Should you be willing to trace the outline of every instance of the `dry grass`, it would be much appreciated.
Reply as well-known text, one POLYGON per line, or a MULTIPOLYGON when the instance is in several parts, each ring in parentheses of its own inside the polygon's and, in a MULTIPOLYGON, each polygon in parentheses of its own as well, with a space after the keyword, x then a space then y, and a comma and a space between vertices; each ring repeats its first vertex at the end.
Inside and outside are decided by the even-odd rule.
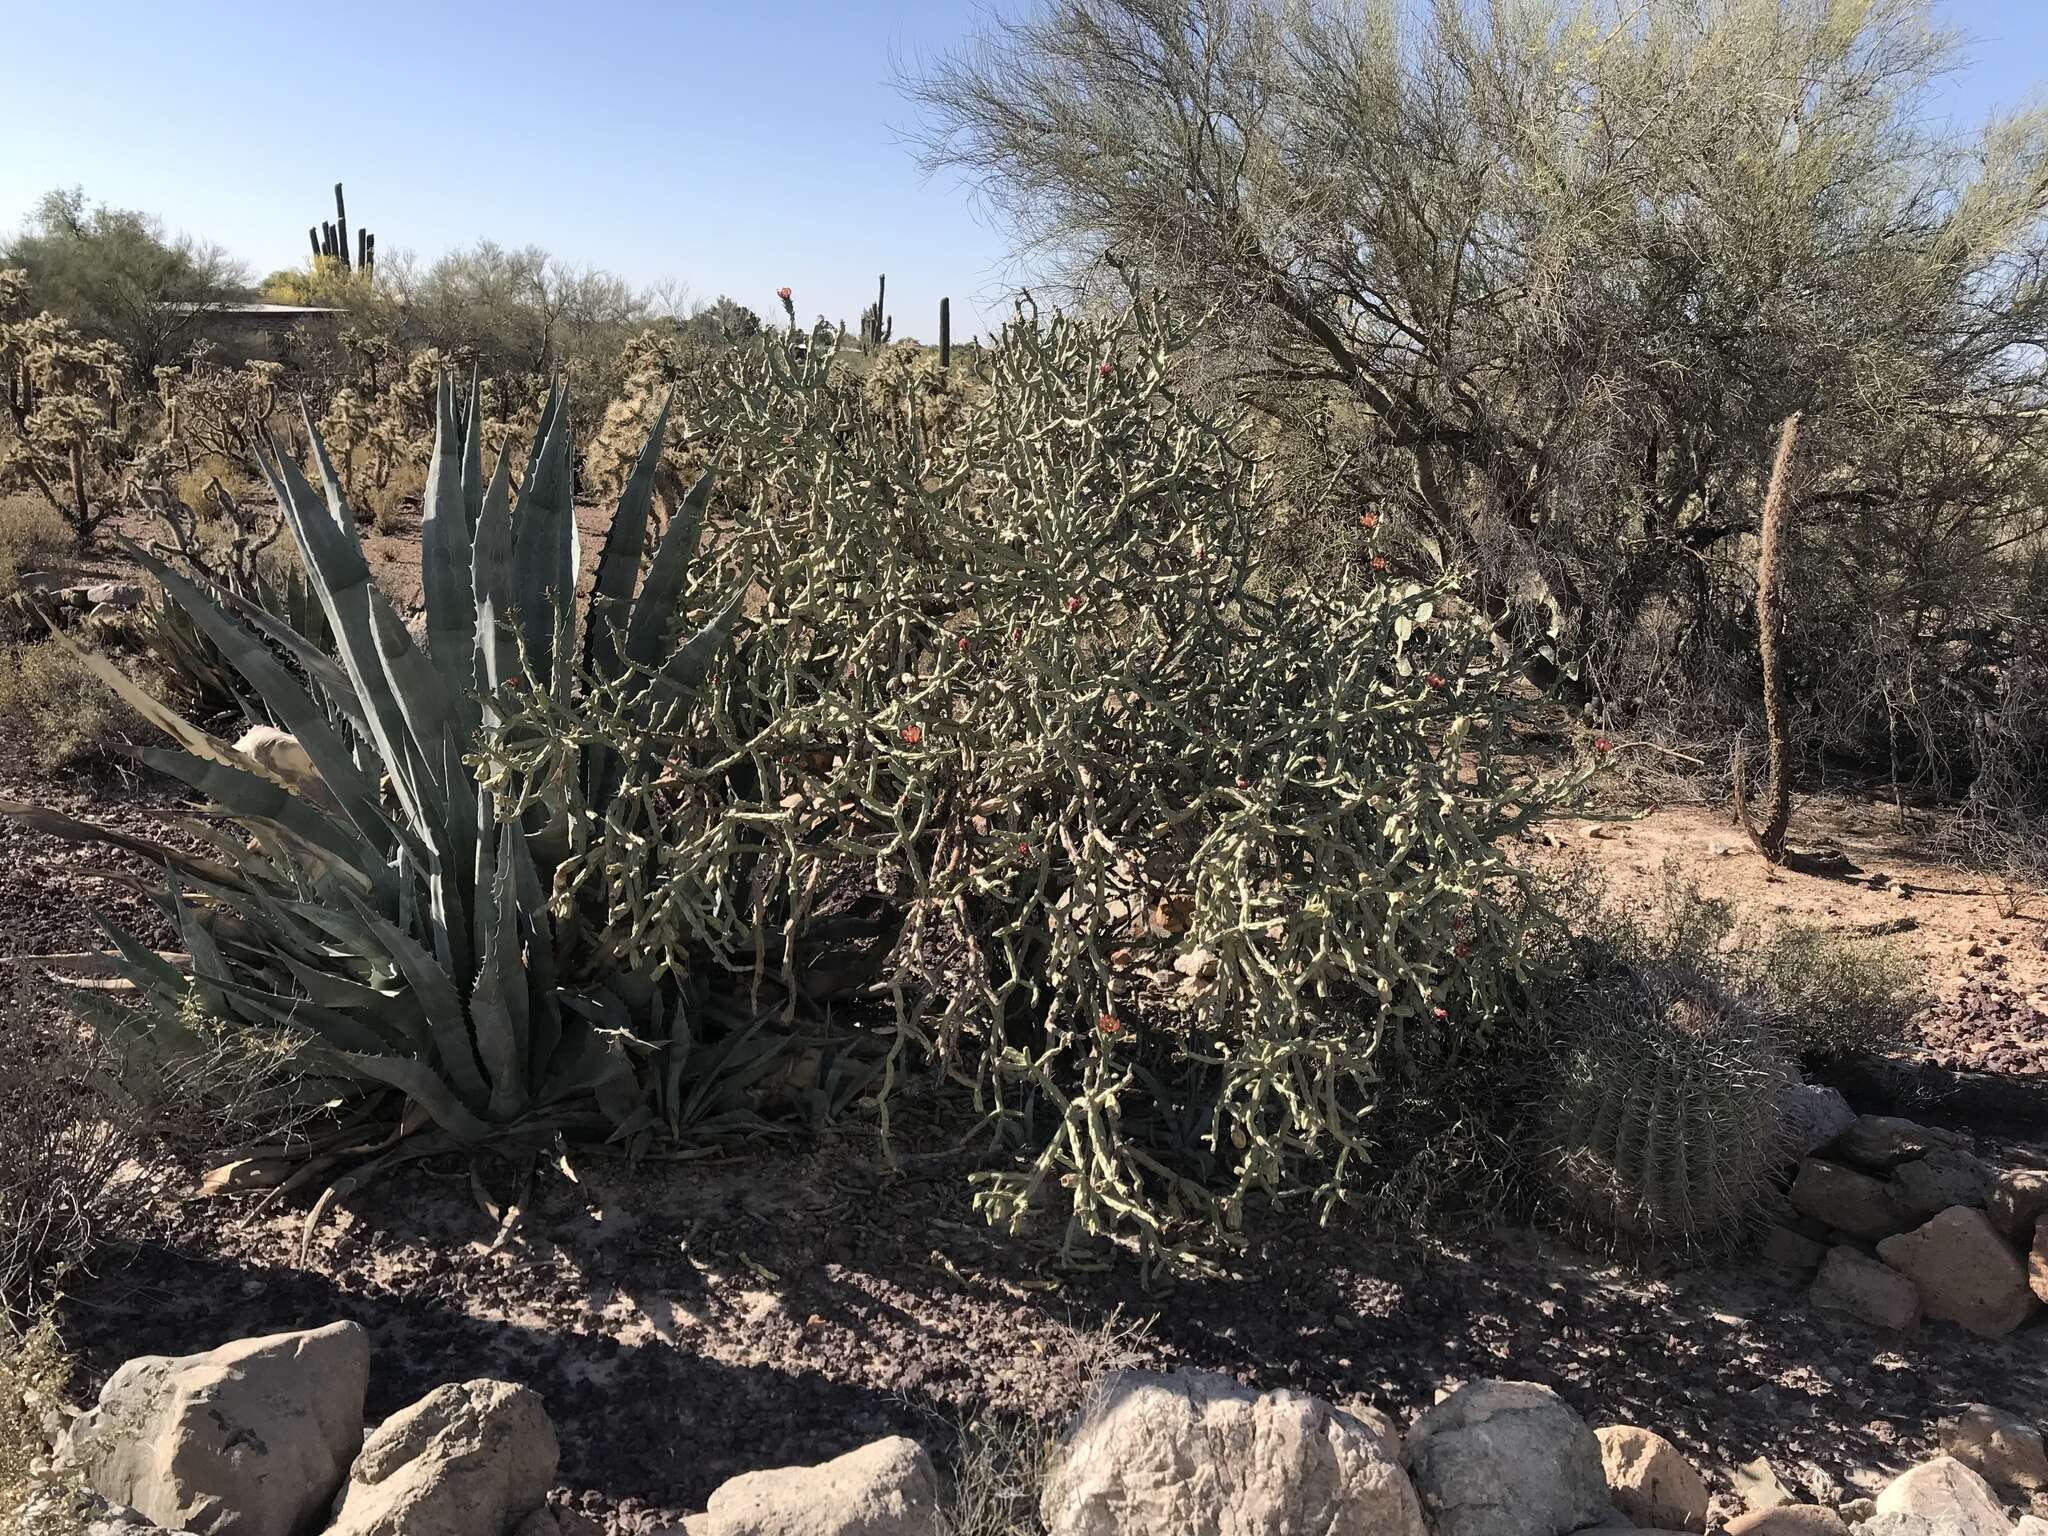
POLYGON ((72 1367, 51 1324, 45 1319, 17 1333, 0 1334, 0 1518, 12 1519, 32 1494, 37 1496, 33 1514, 22 1513, 20 1524, 6 1527, 45 1536, 81 1536, 87 1529, 84 1516, 88 1501, 49 1472, 46 1465, 55 1440, 69 1416, 66 1393, 72 1367))
POLYGON ((72 767, 111 750, 125 738, 133 722, 127 711, 73 652, 53 641, 33 643, 0 643, 0 742, 6 742, 40 773, 48 774, 72 767))
POLYGON ((39 498, 17 495, 0 497, 0 635, 20 635, 38 628, 34 612, 21 593, 20 578, 24 573, 42 569, 63 557, 72 547, 70 534, 54 511, 39 498))

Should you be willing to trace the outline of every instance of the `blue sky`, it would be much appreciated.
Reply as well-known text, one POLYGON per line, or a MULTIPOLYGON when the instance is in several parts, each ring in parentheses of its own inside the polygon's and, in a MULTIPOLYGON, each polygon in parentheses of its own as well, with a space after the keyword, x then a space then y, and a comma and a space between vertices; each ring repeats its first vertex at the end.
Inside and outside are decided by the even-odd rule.
MULTIPOLYGON (((383 251, 406 247, 425 258, 485 235, 613 269, 637 281, 680 280, 700 299, 726 292, 766 314, 781 283, 795 288, 799 315, 855 321, 886 270, 898 335, 934 336, 938 296, 952 295, 959 332, 1007 313, 1004 248, 956 184, 922 179, 901 136, 914 114, 891 85, 893 67, 957 43, 982 11, 940 0, 711 5, 660 0, 594 0, 583 5, 354 0, 323 8, 232 0, 0 0, 0 37, 6 38, 6 143, 0 150, 0 229, 12 228, 44 190, 79 183, 93 200, 149 209, 228 248, 259 274, 306 257, 306 227, 331 214, 331 183, 346 181, 351 221, 376 230, 383 251)), ((1952 109, 1969 118, 2035 90, 2048 72, 2048 0, 1940 0, 1936 12, 1976 37, 1970 71, 1950 89, 1952 109)))

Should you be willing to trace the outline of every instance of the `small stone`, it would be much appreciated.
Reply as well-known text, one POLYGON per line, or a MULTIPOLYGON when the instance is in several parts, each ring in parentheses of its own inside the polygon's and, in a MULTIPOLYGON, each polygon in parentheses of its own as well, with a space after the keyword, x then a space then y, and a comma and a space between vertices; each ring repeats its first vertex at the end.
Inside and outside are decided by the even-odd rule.
POLYGON ((1891 1174, 1894 1199, 1911 1224, 1918 1224, 1953 1206, 1983 1206, 1991 1193, 1994 1175, 1991 1168, 1966 1150, 1938 1149, 1923 1157, 1899 1165, 1891 1174))
POLYGON ((1944 1453, 1953 1457, 1994 1485, 2029 1491, 2048 1489, 2048 1452, 2044 1452, 2043 1437, 2037 1429, 2016 1416, 1984 1404, 1972 1404, 1956 1417, 1937 1425, 1937 1442, 1944 1453))
POLYGON ((142 604, 146 597, 146 589, 138 583, 126 582, 109 582, 91 585, 82 589, 82 606, 107 605, 118 608, 133 608, 142 604))
POLYGON ((1872 1518, 1876 1513, 1876 1505, 1873 1499, 1865 1496, 1842 1503, 1838 1508, 1843 1520, 1853 1526, 1860 1525, 1872 1518))
POLYGON ((1907 1161, 1940 1149, 1956 1148, 1962 1144, 1961 1136, 1894 1117, 1862 1115, 1829 1148, 1834 1159, 1866 1172, 1883 1173, 1907 1161))
POLYGON ((1672 1443, 1651 1431, 1629 1426, 1611 1426, 1596 1431, 1609 1493, 1614 1506, 1638 1526, 1653 1526, 1704 1532, 1707 1522, 1709 1494, 1698 1472, 1672 1443))
POLYGON ((2024 1246, 2041 1216, 2048 1211, 2048 1171, 2030 1168, 2005 1169, 1996 1176, 1986 1202, 1987 1215, 1996 1229, 2010 1241, 2024 1246))
POLYGON ((1849 1247, 1836 1247, 1830 1251, 1809 1294, 1809 1304, 1818 1310, 1845 1314, 1874 1327, 1908 1332, 1918 1326, 1923 1312, 1920 1294, 1911 1279, 1849 1247))
POLYGON ((1953 1457, 1939 1456, 1909 1470, 1886 1487, 1876 1498, 1876 1514, 1865 1530, 1877 1528, 1877 1522, 1891 1516, 1905 1516, 1925 1521, 1945 1536, 2009 1536, 2009 1526, 1996 1495, 1984 1480, 1953 1457))
POLYGON ((1814 1157, 1802 1161, 1789 1196, 1796 1210, 1838 1231, 1869 1241, 1898 1234, 1911 1225, 1899 1209, 1889 1185, 1867 1174, 1814 1157))
POLYGON ((1848 1527, 1839 1515, 1823 1506, 1805 1504, 1750 1511, 1728 1522, 1724 1528, 1725 1536, 1847 1536, 1848 1527))
POLYGON ((1186 977, 1203 980, 1215 977, 1219 967, 1219 959, 1213 951, 1205 947, 1198 947, 1174 959, 1173 970, 1186 977))
POLYGON ((1877 1245, 1881 1259, 1912 1280, 1927 1316, 1955 1322, 1982 1336, 2000 1337, 2021 1326, 2033 1309, 2034 1299, 2028 1292, 2026 1270, 1979 1209, 1957 1206, 1944 1211, 1911 1232, 1885 1239, 1877 1245))
POLYGON ((1793 1495, 1785 1487, 1766 1458, 1760 1457, 1735 1469, 1731 1476, 1731 1480, 1745 1507, 1753 1511, 1785 1506, 1794 1503, 1793 1495))

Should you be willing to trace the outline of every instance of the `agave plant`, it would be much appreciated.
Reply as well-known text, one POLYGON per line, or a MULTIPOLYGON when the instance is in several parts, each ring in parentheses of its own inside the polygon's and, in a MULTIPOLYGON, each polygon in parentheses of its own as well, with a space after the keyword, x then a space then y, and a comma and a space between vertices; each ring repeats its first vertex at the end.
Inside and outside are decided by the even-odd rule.
MULTIPOLYGON (((174 918, 187 954, 181 965, 102 918, 141 1009, 106 1010, 123 1043, 173 1057, 190 1042, 180 1015, 195 996, 211 1016, 303 1039, 311 1071, 404 1094, 453 1137, 474 1141, 516 1126, 581 1122, 625 1133, 653 1120, 646 1083, 671 1078, 690 1041, 677 980, 614 966, 569 906, 549 907, 563 836, 541 805, 515 813, 476 781, 467 762, 504 689, 565 696, 573 679, 651 709, 665 693, 695 686, 737 609, 728 602, 680 645, 675 634, 710 484, 700 480, 642 568, 666 411, 659 414, 616 508, 586 612, 577 612, 578 537, 572 500, 567 398, 552 390, 514 498, 507 456, 485 477, 476 386, 462 412, 444 375, 421 524, 422 645, 372 580, 335 467, 308 423, 319 489, 278 442, 259 458, 302 559, 329 645, 242 599, 223 602, 145 551, 132 551, 303 752, 311 773, 283 775, 154 700, 103 657, 86 658, 102 678, 178 745, 146 752, 147 762, 198 790, 245 835, 207 828, 214 853, 203 857, 29 806, 0 803, 0 811, 55 833, 142 850, 167 869, 154 898, 174 918), (641 1046, 669 1051, 663 1072, 640 1072, 641 1046)), ((611 771, 595 747, 578 777, 596 795, 611 771)))

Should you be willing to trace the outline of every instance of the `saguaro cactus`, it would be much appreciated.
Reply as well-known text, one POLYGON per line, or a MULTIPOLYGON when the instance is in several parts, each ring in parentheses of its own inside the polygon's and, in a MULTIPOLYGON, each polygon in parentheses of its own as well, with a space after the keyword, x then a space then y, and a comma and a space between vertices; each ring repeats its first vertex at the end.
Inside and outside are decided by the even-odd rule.
POLYGON ((864 345, 870 348, 879 348, 889 340, 893 331, 893 322, 885 313, 886 289, 886 274, 881 274, 878 280, 878 293, 876 303, 863 313, 861 325, 861 338, 864 345))
POLYGON ((1768 746, 1770 816, 1761 830, 1754 825, 1749 814, 1741 747, 1735 749, 1733 782, 1737 814, 1755 847, 1772 864, 1782 863, 1790 810, 1790 746, 1785 662, 1779 646, 1783 621, 1780 598, 1784 538, 1789 517, 1789 478, 1801 417, 1796 411, 1783 422, 1763 510, 1758 575, 1757 611, 1768 746))
POLYGON ((951 350, 949 298, 942 297, 939 304, 939 363, 942 371, 949 368, 951 350))

